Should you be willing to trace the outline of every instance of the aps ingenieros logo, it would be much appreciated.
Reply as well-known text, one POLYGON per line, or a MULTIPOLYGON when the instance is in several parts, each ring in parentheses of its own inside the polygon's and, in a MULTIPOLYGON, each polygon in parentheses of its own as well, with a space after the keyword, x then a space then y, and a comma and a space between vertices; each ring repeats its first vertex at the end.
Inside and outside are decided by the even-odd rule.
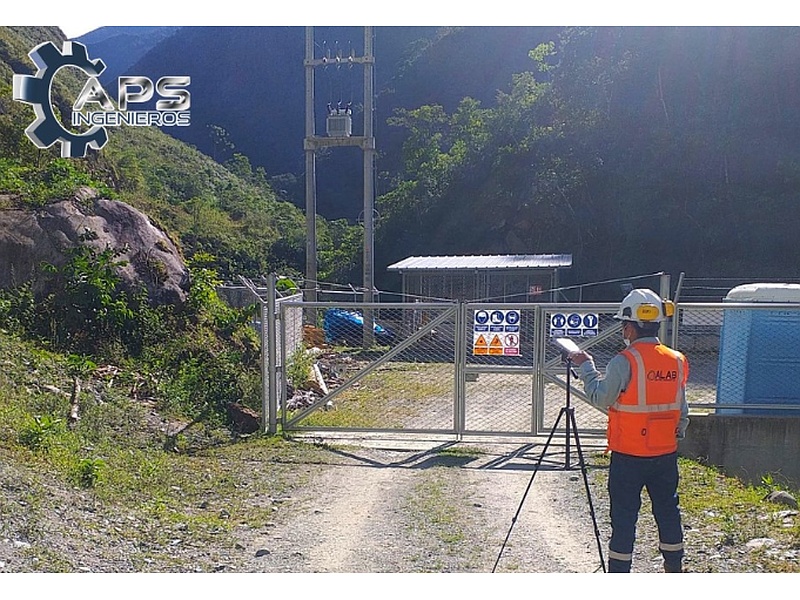
POLYGON ((126 125, 133 126, 190 126, 191 97, 188 89, 190 76, 162 76, 155 84, 149 78, 140 76, 122 76, 118 78, 117 108, 98 79, 107 66, 100 59, 90 60, 85 46, 78 42, 66 41, 61 52, 52 42, 45 42, 35 47, 29 54, 37 68, 36 75, 14 74, 13 79, 13 99, 33 106, 36 118, 26 130, 26 135, 39 148, 48 148, 58 141, 61 145, 61 157, 84 158, 88 148, 99 150, 109 141, 106 127, 126 125), (78 133, 65 127, 54 112, 51 100, 51 91, 55 75, 62 67, 75 67, 85 72, 88 78, 73 106, 71 127, 89 127, 88 131, 78 133), (128 110, 129 105, 148 103, 155 94, 159 95, 154 110, 128 110), (87 105, 98 105, 99 110, 86 110, 87 105))

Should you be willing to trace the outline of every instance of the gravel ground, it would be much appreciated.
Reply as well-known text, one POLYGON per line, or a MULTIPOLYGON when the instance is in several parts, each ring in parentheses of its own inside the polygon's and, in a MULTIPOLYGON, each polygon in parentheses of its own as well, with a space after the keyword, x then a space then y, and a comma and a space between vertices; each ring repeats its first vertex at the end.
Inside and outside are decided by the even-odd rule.
MULTIPOLYGON (((287 465, 303 476, 303 483, 279 499, 243 493, 240 501, 271 504, 275 519, 256 524, 238 521, 235 507, 228 516, 236 525, 212 539, 193 539, 185 524, 156 525, 134 510, 127 514, 103 504, 90 492, 64 489, 63 485, 0 461, 0 572, 113 572, 351 573, 492 573, 602 573, 599 544, 605 557, 610 530, 604 467, 590 465, 587 474, 598 530, 596 537, 586 490, 574 446, 571 450, 571 469, 566 469, 564 446, 553 443, 537 471, 543 442, 497 443, 487 440, 453 445, 364 440, 326 440, 320 460, 287 465), (26 499, 35 488, 37 500, 32 505, 26 499)), ((721 546, 719 532, 685 524, 688 550, 687 572, 751 572, 758 569, 746 548, 721 546)), ((633 571, 642 574, 662 571, 654 523, 645 503, 640 519, 633 571)), ((584 446, 585 455, 590 462, 600 448, 584 446)))
POLYGON ((520 452, 520 447, 504 447, 477 443, 473 449, 460 443, 457 453, 432 453, 426 450, 360 448, 340 452, 338 463, 315 478, 315 495, 290 498, 292 518, 254 536, 251 531, 239 540, 250 560, 239 567, 249 571, 276 572, 374 572, 491 572, 499 555, 496 572, 593 572, 601 569, 596 540, 580 469, 564 471, 563 464, 543 463, 525 496, 538 455, 520 452), (513 521, 513 529, 501 556, 500 550, 513 521))

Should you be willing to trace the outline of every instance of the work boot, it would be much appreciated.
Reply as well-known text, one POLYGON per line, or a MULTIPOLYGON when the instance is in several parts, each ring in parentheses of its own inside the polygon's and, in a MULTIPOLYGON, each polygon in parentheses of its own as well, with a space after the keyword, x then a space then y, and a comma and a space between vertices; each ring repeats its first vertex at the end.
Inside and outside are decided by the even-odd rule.
POLYGON ((624 561, 616 559, 609 558, 608 563, 608 573, 630 573, 632 561, 624 561))
POLYGON ((670 563, 664 562, 664 573, 681 573, 683 572, 681 563, 670 563))

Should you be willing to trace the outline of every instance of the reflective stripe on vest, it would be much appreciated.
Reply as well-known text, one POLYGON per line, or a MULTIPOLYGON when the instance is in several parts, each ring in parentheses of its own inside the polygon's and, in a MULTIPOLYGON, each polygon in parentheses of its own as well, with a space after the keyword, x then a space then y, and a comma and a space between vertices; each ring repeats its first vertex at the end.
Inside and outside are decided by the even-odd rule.
POLYGON ((629 347, 624 353, 630 354, 634 360, 635 366, 639 374, 634 373, 632 379, 637 380, 637 405, 616 403, 614 407, 621 412, 630 412, 634 413, 647 412, 659 412, 673 410, 680 410, 682 397, 681 395, 684 379, 684 364, 682 358, 676 353, 673 354, 677 362, 676 390, 673 402, 665 404, 647 404, 647 382, 644 361, 639 351, 633 347, 629 347))
POLYGON ((610 408, 607 434, 609 450, 637 456, 657 456, 677 451, 677 432, 683 401, 683 392, 688 373, 683 355, 659 343, 645 343, 630 347, 621 353, 628 359, 631 370, 631 377, 629 385, 610 408))

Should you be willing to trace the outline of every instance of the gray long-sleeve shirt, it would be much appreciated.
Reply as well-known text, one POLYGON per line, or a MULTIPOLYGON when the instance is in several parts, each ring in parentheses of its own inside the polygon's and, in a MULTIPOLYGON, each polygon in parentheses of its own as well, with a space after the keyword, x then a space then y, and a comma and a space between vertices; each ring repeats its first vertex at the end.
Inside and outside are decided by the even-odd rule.
MULTIPOLYGON (((629 361, 622 354, 618 354, 611 359, 606 367, 605 374, 601 374, 597 369, 592 358, 584 362, 579 367, 578 374, 584 385, 584 389, 590 403, 602 409, 606 409, 615 403, 620 395, 627 387, 631 379, 631 370, 629 361)), ((688 413, 688 406, 685 396, 685 389, 681 388, 681 416, 678 427, 678 439, 683 439, 689 422, 688 413)), ((634 341, 633 345, 640 343, 660 343, 657 337, 645 337, 634 341)))

